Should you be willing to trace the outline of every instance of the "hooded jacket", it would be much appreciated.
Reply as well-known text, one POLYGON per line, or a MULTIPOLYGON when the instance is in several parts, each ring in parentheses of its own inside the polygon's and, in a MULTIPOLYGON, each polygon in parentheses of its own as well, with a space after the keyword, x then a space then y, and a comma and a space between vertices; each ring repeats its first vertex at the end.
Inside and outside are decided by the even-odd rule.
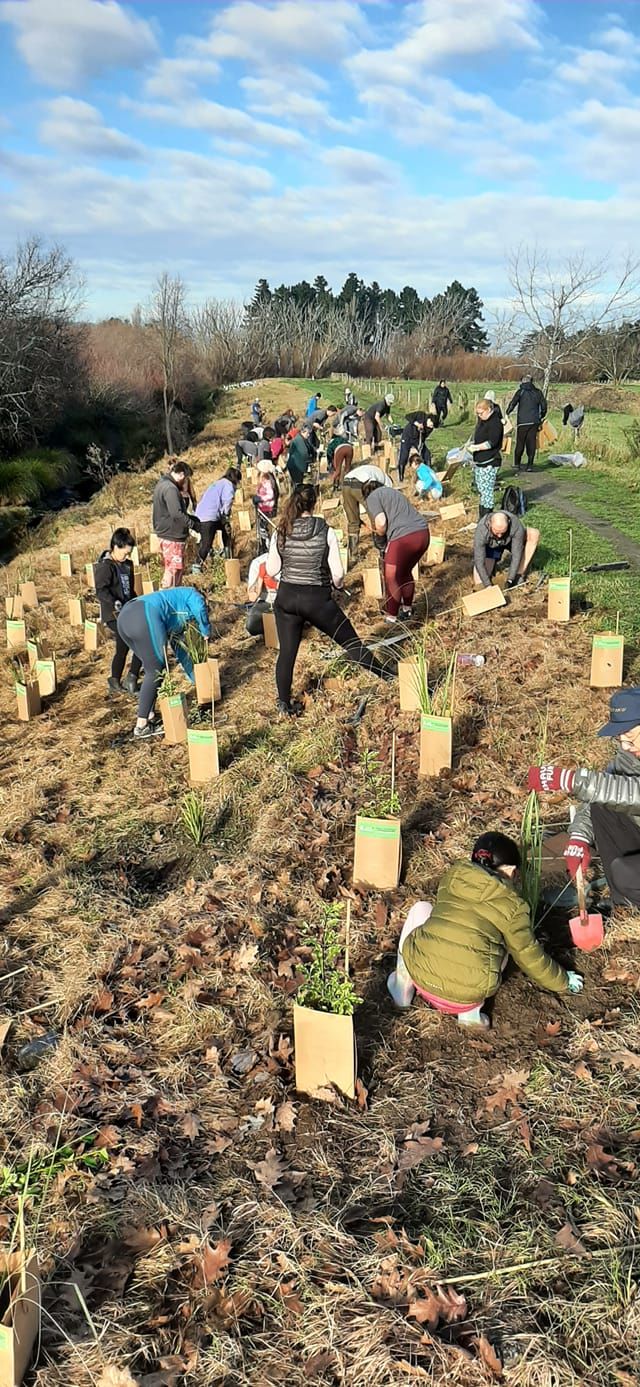
POLYGON ((203 636, 208 638, 211 633, 205 598, 194 588, 188 587, 160 590, 134 600, 142 605, 153 649, 161 664, 164 664, 166 645, 171 644, 176 657, 189 679, 193 682, 193 663, 180 643, 178 638, 190 621, 194 622, 203 636))
POLYGON ((303 437, 300 433, 290 442, 287 463, 287 469, 295 486, 302 482, 314 455, 312 442, 303 437))
POLYGON ((547 414, 547 401, 542 391, 531 382, 525 381, 519 386, 507 408, 507 414, 511 413, 517 405, 517 427, 528 427, 534 424, 539 425, 547 414))
POLYGON ((169 474, 159 479, 154 489, 152 505, 152 527, 155 534, 161 539, 176 542, 185 542, 189 534, 189 524, 184 499, 178 487, 169 474))
POLYGON ((102 622, 106 624, 115 620, 120 609, 129 601, 135 599, 135 578, 132 560, 124 560, 121 564, 112 559, 109 550, 104 550, 97 562, 95 568, 95 585, 96 595, 100 604, 100 617, 102 622), (128 576, 128 593, 123 582, 123 576, 126 582, 128 576))
POLYGON ((402 956, 414 984, 431 995, 455 1004, 476 1005, 496 992, 500 983, 503 962, 506 952, 530 979, 550 991, 561 993, 569 992, 567 972, 545 953, 535 937, 528 906, 510 882, 468 861, 453 864, 442 879, 433 911, 429 919, 408 936, 402 948, 402 956))
POLYGON ((570 828, 570 836, 593 845, 595 841, 591 818, 590 804, 596 804, 631 818, 640 829, 640 760, 631 753, 619 750, 603 772, 580 768, 576 773, 572 795, 583 803, 576 813, 570 828))

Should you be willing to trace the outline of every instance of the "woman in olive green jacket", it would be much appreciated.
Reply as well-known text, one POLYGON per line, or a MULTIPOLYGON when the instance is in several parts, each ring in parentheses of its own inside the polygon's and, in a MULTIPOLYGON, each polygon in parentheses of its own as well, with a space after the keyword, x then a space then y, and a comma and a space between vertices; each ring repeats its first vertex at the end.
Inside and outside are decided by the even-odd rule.
POLYGON ((520 866, 520 853, 517 844, 501 833, 485 833, 475 843, 470 862, 457 862, 447 871, 440 884, 434 907, 423 901, 413 906, 401 935, 396 972, 387 980, 390 993, 398 1005, 410 1005, 414 990, 436 1009, 456 1016, 460 1024, 489 1026, 489 1018, 480 1010, 485 999, 497 992, 508 955, 532 980, 548 990, 563 993, 581 991, 583 983, 579 974, 568 972, 546 954, 534 935, 529 908, 517 891, 514 879, 520 866))

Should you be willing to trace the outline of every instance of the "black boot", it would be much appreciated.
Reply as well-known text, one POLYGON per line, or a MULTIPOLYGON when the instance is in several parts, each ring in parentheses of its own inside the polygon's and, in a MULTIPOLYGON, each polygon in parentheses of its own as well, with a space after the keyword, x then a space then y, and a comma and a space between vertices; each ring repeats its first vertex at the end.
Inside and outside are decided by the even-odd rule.
POLYGON ((358 557, 358 549, 359 541, 357 536, 348 536, 348 555, 349 561, 355 563, 358 557))

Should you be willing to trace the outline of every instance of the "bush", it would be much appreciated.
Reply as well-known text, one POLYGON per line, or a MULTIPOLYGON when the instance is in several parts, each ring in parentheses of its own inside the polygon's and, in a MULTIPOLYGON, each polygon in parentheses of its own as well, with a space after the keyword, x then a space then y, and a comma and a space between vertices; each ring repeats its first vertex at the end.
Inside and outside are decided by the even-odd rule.
POLYGON ((20 504, 37 502, 46 492, 50 492, 74 477, 76 468, 73 458, 66 451, 42 448, 8 460, 0 460, 0 504, 20 504))

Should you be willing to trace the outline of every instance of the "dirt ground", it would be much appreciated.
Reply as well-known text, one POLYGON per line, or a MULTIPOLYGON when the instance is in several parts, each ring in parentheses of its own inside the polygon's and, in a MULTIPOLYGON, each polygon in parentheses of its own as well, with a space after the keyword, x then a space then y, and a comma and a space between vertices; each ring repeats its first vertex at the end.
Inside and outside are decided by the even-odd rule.
MULTIPOLYGON (((527 765, 536 760, 543 717, 549 761, 602 765, 608 750, 594 738, 609 696, 587 684, 594 618, 578 610, 567 626, 547 622, 545 589, 516 592, 500 612, 470 621, 461 614, 460 595, 470 587, 471 519, 447 525, 446 563, 421 573, 419 602, 435 677, 453 649, 482 653, 486 664, 459 672, 454 722, 454 767, 435 781, 418 778, 418 715, 398 712, 397 688, 345 669, 322 637, 305 640, 295 679, 306 710, 294 724, 275 717, 274 654, 244 634, 243 592, 226 593, 216 566, 198 582, 210 598, 224 696, 215 710, 222 775, 208 790, 205 840, 198 848, 185 836, 179 811, 189 787, 185 748, 131 743, 134 704, 106 698, 107 648, 91 656, 68 623, 67 602, 118 520, 136 529, 145 566, 153 473, 118 479, 92 503, 62 518, 4 573, 35 577, 41 601, 26 623, 56 655, 60 689, 29 726, 16 721, 13 668, 5 655, 0 704, 4 733, 0 762, 2 1012, 11 1022, 0 1067, 2 1237, 15 1242, 21 1218, 40 1255, 46 1288, 37 1387, 180 1387, 184 1384, 386 1387, 504 1380, 515 1387, 629 1387, 637 1381, 640 1099, 640 932, 634 915, 616 914, 601 952, 578 957, 586 989, 572 1000, 546 995, 513 970, 494 1001, 492 1030, 478 1038, 424 1008, 395 1013, 384 988, 408 905, 433 896, 439 877, 485 827, 519 833, 527 765), (294 1090, 291 1004, 324 902, 352 902, 351 960, 357 989, 358 1099, 313 1102, 294 1090), (375 751, 386 776, 395 733, 404 869, 397 892, 359 894, 352 887, 354 822, 366 796, 365 752, 375 751), (59 550, 71 552, 78 578, 59 577, 59 550), (348 723, 365 692, 371 696, 360 726, 348 723)), ((232 460, 230 442, 254 392, 237 391, 191 452, 198 492, 232 460)), ((379 607, 362 596, 361 573, 372 552, 366 540, 345 601, 357 630, 370 640, 388 635, 379 607)), ((268 415, 305 396, 267 381, 259 390, 268 415)), ((566 960, 566 922, 553 911, 544 924, 549 947, 566 960)), ((567 801, 553 796, 542 805, 548 825, 567 823, 567 801)), ((237 536, 245 574, 253 536, 237 536)))

